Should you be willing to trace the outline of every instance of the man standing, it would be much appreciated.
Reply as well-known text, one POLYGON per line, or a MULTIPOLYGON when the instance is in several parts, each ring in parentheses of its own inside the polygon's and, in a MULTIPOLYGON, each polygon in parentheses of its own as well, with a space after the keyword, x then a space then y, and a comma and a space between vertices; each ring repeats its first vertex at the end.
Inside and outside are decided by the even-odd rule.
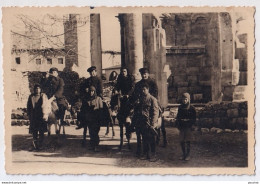
MULTIPOLYGON (((64 86, 65 85, 63 79, 58 76, 58 70, 56 67, 52 67, 49 71, 49 77, 47 73, 47 78, 45 82, 44 80, 44 91, 49 99, 55 100, 56 98, 57 104, 59 108, 57 116, 61 121, 61 124, 64 124, 64 117, 67 106, 67 103, 65 97, 63 96, 64 86)), ((57 131, 56 133, 58 133, 57 131)))
MULTIPOLYGON (((149 93, 154 97, 157 99, 158 99, 158 87, 155 81, 151 78, 150 77, 149 70, 146 68, 142 68, 138 70, 141 74, 142 79, 138 82, 136 83, 134 91, 132 96, 131 103, 133 104, 139 101, 142 93, 142 87, 144 83, 147 83, 149 87, 149 93)), ((162 119, 161 131, 162 129, 163 139, 163 146, 166 147, 167 143, 168 143, 166 137, 166 132, 164 124, 164 122, 162 119)), ((158 136, 157 139, 157 143, 159 143, 160 137, 158 136)), ((158 129, 158 134, 159 136, 160 134, 160 129, 158 129)), ((139 134, 137 137, 141 137, 137 130, 137 132, 135 133, 139 134)), ((134 124, 133 127, 135 124, 135 122, 133 120, 134 124)), ((162 111, 161 112, 162 114, 162 111)))
POLYGON ((136 83, 135 88, 133 94, 133 100, 135 101, 139 99, 140 99, 140 97, 142 93, 142 87, 143 83, 147 83, 149 86, 149 93, 157 99, 158 97, 158 87, 156 83, 153 79, 150 78, 149 70, 146 68, 143 68, 139 69, 139 71, 140 72, 142 79, 138 82, 136 83))
MULTIPOLYGON (((90 73, 90 77, 84 80, 80 85, 80 97, 82 102, 84 99, 88 99, 90 97, 89 94, 89 90, 91 86, 95 87, 95 91, 96 95, 102 98, 103 98, 103 88, 102 81, 101 79, 97 77, 97 73, 96 68, 95 66, 92 66, 86 70, 90 73)), ((76 129, 81 129, 83 126, 81 122, 80 123, 76 129)), ((83 115, 78 115, 81 116, 83 115)), ((80 121, 80 118, 79 119, 80 121)))
POLYGON ((102 99, 103 95, 103 86, 102 81, 101 79, 97 77, 97 73, 96 68, 95 66, 92 66, 86 70, 88 71, 90 75, 89 79, 88 77, 85 81, 83 81, 80 87, 80 92, 84 94, 85 92, 89 90, 90 86, 94 86, 95 87, 97 96, 101 97, 102 99))
POLYGON ((142 90, 140 101, 135 107, 134 117, 135 117, 137 133, 137 155, 141 153, 141 137, 142 135, 143 149, 143 154, 140 159, 147 159, 151 161, 152 162, 157 160, 155 153, 156 142, 155 139, 157 133, 155 129, 157 125, 157 121, 159 116, 159 108, 158 103, 156 98, 152 96, 149 92, 149 84, 147 83, 142 83, 142 86, 140 86, 142 90))

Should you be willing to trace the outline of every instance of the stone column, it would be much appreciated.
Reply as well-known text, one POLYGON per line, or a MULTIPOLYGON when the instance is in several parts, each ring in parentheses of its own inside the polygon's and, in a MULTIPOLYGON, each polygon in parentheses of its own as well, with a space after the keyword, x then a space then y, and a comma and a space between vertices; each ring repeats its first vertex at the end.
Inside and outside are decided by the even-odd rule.
POLYGON ((65 71, 74 71, 78 73, 80 78, 81 77, 87 77, 89 76, 87 70, 87 68, 91 66, 90 53, 90 19, 89 15, 85 15, 83 14, 79 15, 75 14, 70 14, 68 18, 64 20, 64 31, 65 49, 66 53, 65 58, 65 71))
POLYGON ((90 17, 90 33, 91 37, 90 41, 91 45, 91 64, 92 66, 96 66, 97 70, 97 76, 101 77, 102 73, 102 54, 101 39, 101 35, 100 18, 100 14, 91 14, 90 17))
POLYGON ((78 43, 77 24, 77 14, 69 14, 69 16, 65 18, 64 23, 64 34, 65 52, 66 52, 65 59, 65 71, 72 71, 72 68, 74 64, 78 65, 78 43))
POLYGON ((139 74, 139 69, 143 67, 143 48, 142 41, 143 43, 142 30, 142 14, 132 13, 128 14, 119 14, 118 18, 119 18, 121 29, 121 62, 122 66, 126 66, 129 70, 135 77, 137 81, 141 79, 140 72, 139 74))
POLYGON ((222 67, 221 68, 221 82, 223 94, 223 100, 226 101, 231 101, 235 100, 234 91, 235 93, 235 87, 238 85, 239 81, 239 62, 234 56, 234 36, 232 30, 232 20, 230 14, 226 12, 223 12, 218 14, 219 22, 219 33, 220 55, 220 59, 222 67))
POLYGON ((149 68, 150 72, 152 78, 154 78, 158 86, 159 91, 158 95, 158 99, 160 103, 165 108, 168 104, 168 98, 167 79, 167 75, 165 71, 164 73, 164 68, 166 64, 166 39, 165 30, 161 28, 161 21, 159 17, 157 17, 152 14, 143 14, 143 40, 144 62, 144 66, 148 68, 149 68))

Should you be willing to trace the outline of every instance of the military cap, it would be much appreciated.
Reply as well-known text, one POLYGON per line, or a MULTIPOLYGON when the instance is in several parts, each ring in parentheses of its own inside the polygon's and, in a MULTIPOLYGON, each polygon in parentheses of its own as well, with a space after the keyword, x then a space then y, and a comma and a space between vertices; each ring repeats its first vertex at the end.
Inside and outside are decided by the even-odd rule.
POLYGON ((95 66, 92 66, 86 70, 89 72, 93 72, 91 71, 96 70, 96 67, 95 66))
POLYGON ((145 73, 149 73, 149 70, 146 68, 140 68, 139 71, 141 74, 145 73))
POLYGON ((56 71, 58 72, 58 69, 56 67, 52 67, 51 69, 50 67, 49 73, 53 73, 51 72, 56 71))

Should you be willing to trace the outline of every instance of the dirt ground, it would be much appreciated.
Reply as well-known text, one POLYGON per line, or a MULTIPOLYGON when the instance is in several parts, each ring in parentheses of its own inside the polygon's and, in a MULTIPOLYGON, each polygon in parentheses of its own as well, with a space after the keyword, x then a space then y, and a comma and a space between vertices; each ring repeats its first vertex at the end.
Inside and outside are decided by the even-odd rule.
MULTIPOLYGON (((66 126, 66 135, 54 135, 54 127, 52 127, 52 135, 49 137, 45 134, 44 150, 35 152, 30 152, 29 149, 32 145, 32 136, 28 134, 28 126, 12 126, 12 156, 13 164, 19 166, 34 166, 42 165, 45 167, 53 167, 54 165, 61 164, 65 167, 95 167, 104 166, 116 168, 125 168, 156 167, 168 167, 172 168, 185 167, 247 167, 248 163, 247 140, 247 134, 243 132, 233 132, 211 133, 201 134, 201 132, 193 132, 193 140, 191 144, 191 161, 182 161, 178 159, 181 155, 181 151, 178 140, 178 129, 171 127, 166 127, 167 137, 169 143, 166 148, 161 147, 162 141, 157 148, 157 154, 160 159, 156 162, 150 162, 146 160, 141 160, 135 157, 136 145, 136 138, 134 133, 131 142, 131 150, 127 150, 126 141, 121 152, 118 148, 119 142, 119 127, 115 126, 116 134, 114 138, 112 138, 112 132, 107 136, 105 136, 106 127, 102 127, 99 135, 101 139, 100 146, 100 152, 93 152, 86 147, 81 146, 82 130, 75 130, 75 125, 66 126)), ((88 136, 86 140, 90 140, 88 136)))

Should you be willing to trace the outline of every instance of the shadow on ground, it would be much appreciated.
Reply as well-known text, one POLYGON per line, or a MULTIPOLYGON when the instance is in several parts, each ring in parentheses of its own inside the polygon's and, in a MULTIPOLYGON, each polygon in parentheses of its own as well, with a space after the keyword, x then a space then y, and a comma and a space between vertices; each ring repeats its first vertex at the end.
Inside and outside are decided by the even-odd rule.
MULTIPOLYGON (((133 139, 131 145, 132 150, 127 150, 126 142, 121 152, 118 148, 119 138, 114 138, 101 136, 100 148, 100 152, 94 152, 88 149, 88 145, 89 137, 87 140, 87 145, 82 148, 81 141, 81 135, 57 135, 45 136, 44 149, 37 152, 33 152, 33 156, 36 160, 37 157, 46 158, 56 157, 59 158, 71 158, 86 157, 105 158, 112 158, 116 159, 116 165, 119 167, 247 167, 248 163, 247 134, 242 132, 232 133, 223 132, 218 134, 214 133, 210 133, 202 135, 198 132, 194 132, 194 138, 191 145, 191 161, 182 161, 178 159, 181 153, 180 147, 178 141, 178 130, 171 127, 167 129, 167 135, 169 143, 167 148, 157 147, 157 153, 159 160, 156 162, 150 162, 146 160, 141 160, 135 157, 136 145, 136 139, 133 139)), ((12 135, 12 152, 28 151, 32 144, 32 139, 31 135, 12 135)))

